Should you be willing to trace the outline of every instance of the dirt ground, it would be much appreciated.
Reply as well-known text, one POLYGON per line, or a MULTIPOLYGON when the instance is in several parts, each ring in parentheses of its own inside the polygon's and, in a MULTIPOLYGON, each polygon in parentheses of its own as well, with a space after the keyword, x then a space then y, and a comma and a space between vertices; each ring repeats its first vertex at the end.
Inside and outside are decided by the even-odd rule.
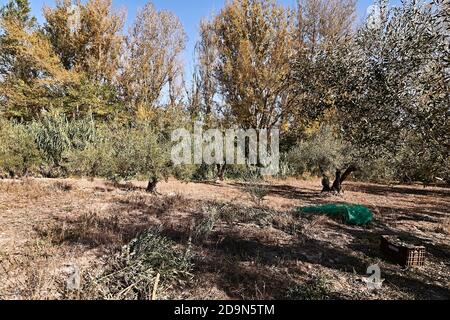
POLYGON ((0 180, 0 299, 69 299, 64 289, 67 274, 76 266, 83 272, 101 269, 105 256, 125 244, 152 225, 163 225, 165 235, 181 246, 186 246, 191 237, 194 223, 213 205, 217 207, 226 205, 238 215, 231 221, 218 221, 209 235, 201 241, 194 241, 191 248, 195 253, 195 264, 192 281, 183 288, 174 287, 158 297, 182 299, 450 299, 450 189, 436 187, 383 185, 349 182, 341 196, 320 194, 320 180, 290 180, 261 182, 265 197, 260 201, 251 196, 254 192, 244 183, 231 181, 222 183, 184 183, 173 180, 159 185, 157 196, 144 193, 145 181, 119 185, 100 180, 72 179, 58 180, 29 179, 21 181, 0 180), (375 214, 375 221, 366 227, 351 226, 325 217, 298 216, 295 207, 329 203, 345 203, 367 205, 375 214), (427 261, 423 268, 405 269, 386 260, 378 250, 381 235, 396 235, 427 248, 427 261), (380 266, 384 285, 378 290, 369 290, 365 280, 367 268, 375 263, 380 266), (241 219, 254 208, 262 208, 272 213, 263 220, 241 219))

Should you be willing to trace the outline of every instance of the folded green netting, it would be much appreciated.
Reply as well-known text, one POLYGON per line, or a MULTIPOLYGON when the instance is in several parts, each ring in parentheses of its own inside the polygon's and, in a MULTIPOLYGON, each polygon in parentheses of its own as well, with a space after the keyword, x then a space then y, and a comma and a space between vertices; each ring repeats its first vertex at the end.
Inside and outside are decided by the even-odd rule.
POLYGON ((358 225, 364 225, 370 223, 373 219, 373 214, 370 209, 364 206, 360 205, 324 205, 320 206, 314 206, 299 208, 297 209, 299 213, 308 214, 324 214, 333 217, 341 217, 347 224, 358 225))

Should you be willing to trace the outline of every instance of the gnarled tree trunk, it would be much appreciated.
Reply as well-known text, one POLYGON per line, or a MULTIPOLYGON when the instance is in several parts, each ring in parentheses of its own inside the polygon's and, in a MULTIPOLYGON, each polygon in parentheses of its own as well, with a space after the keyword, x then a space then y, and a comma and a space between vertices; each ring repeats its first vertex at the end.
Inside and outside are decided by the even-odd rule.
POLYGON ((353 165, 351 165, 342 175, 342 171, 338 169, 336 172, 336 176, 332 186, 330 184, 330 180, 328 176, 324 173, 323 172, 322 184, 323 188, 322 192, 332 192, 341 193, 342 191, 342 185, 350 175, 352 173, 356 171, 357 171, 357 167, 353 165))
POLYGON ((322 193, 327 192, 331 192, 330 180, 328 176, 324 173, 322 175, 322 187, 323 185, 322 193))
POLYGON ((221 181, 225 181, 226 164, 217 164, 217 180, 221 181))
POLYGON ((148 184, 146 190, 146 192, 153 193, 157 192, 156 191, 156 186, 158 182, 158 179, 154 177, 153 177, 149 179, 148 184))

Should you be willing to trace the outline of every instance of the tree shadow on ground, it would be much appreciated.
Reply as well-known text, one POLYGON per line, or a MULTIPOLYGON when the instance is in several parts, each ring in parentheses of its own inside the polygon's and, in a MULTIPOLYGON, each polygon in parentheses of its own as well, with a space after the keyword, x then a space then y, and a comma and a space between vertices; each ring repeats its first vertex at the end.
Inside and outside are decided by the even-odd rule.
MULTIPOLYGON (((406 233, 387 226, 386 219, 377 219, 370 228, 354 227, 336 223, 326 225, 327 230, 332 230, 350 236, 353 241, 344 245, 319 239, 313 234, 301 232, 287 243, 274 243, 245 232, 237 232, 233 227, 214 230, 207 240, 193 243, 193 249, 197 254, 194 272, 198 277, 208 274, 216 274, 215 284, 231 298, 242 299, 284 299, 289 289, 299 284, 299 278, 306 279, 312 276, 288 267, 300 262, 323 268, 340 272, 340 276, 359 277, 365 276, 367 268, 374 261, 383 259, 379 252, 379 236, 386 234, 408 236, 411 241, 424 242, 416 235, 406 233)), ((80 244, 95 248, 112 244, 123 245, 150 227, 161 223, 160 217, 165 217, 179 201, 175 199, 172 204, 167 198, 150 198, 135 196, 125 199, 119 199, 107 216, 83 215, 76 218, 58 217, 55 229, 39 230, 42 236, 51 236, 57 241, 64 242, 75 246, 80 244), (126 215, 120 214, 126 211, 126 215)), ((434 283, 431 278, 419 279, 409 273, 404 273, 393 265, 386 262, 388 268, 382 272, 387 284, 422 298, 435 298, 450 297, 450 290, 434 283)), ((163 234, 181 246, 187 246, 192 235, 188 220, 203 214, 193 208, 205 203, 200 201, 194 205, 183 202, 184 208, 188 214, 185 221, 179 223, 168 218, 164 226, 163 234)), ((280 196, 318 201, 317 194, 304 192, 300 193, 297 188, 288 186, 271 186, 269 191, 280 196)), ((435 260, 449 260, 448 247, 442 244, 426 244, 430 254, 435 260)), ((379 211, 396 210, 397 214, 407 214, 395 208, 383 207, 379 211)), ((331 292, 329 296, 335 299, 343 298, 342 294, 331 292)), ((284 232, 280 227, 272 224, 272 227, 284 232)))
MULTIPOLYGON (((303 239, 302 243, 284 246, 262 244, 256 240, 245 240, 228 235, 219 245, 211 249, 222 252, 224 256, 229 256, 234 262, 255 262, 268 268, 278 265, 284 261, 301 261, 346 273, 351 277, 356 273, 362 276, 366 274, 367 269, 375 259, 383 259, 376 248, 369 248, 373 251, 366 250, 366 247, 358 247, 351 245, 345 249, 336 247, 327 242, 310 238, 303 239), (360 251, 362 255, 354 256, 353 250, 360 251), (372 257, 367 255, 372 251, 372 257)), ((409 274, 402 274, 402 272, 397 272, 395 268, 389 268, 383 271, 383 278, 385 278, 388 284, 399 288, 419 298, 430 298, 441 299, 446 297, 450 298, 450 289, 434 284, 432 278, 426 277, 419 279, 409 274)), ((273 292, 274 297, 279 297, 280 293, 278 290, 273 292)), ((432 254, 438 254, 435 248, 432 254)))
MULTIPOLYGON (((48 224, 35 226, 34 230, 38 233, 39 236, 44 237, 57 244, 67 244, 75 246, 82 245, 92 249, 102 247, 119 247, 127 243, 152 226, 161 224, 161 220, 167 219, 169 213, 180 203, 180 198, 176 197, 153 197, 136 195, 131 197, 120 199, 104 212, 90 211, 85 212, 76 216, 69 215, 57 216, 48 224)), ((195 215, 195 211, 190 214, 195 215)))
POLYGON ((257 187, 263 189, 267 192, 267 196, 279 197, 281 198, 295 200, 302 200, 306 202, 310 202, 323 203, 326 201, 327 195, 321 193, 317 190, 311 189, 301 189, 293 186, 287 185, 275 185, 260 183, 240 183, 236 182, 231 184, 233 186, 246 193, 249 187, 257 187))
POLYGON ((381 237, 387 235, 399 238, 408 243, 419 246, 425 246, 427 252, 428 258, 447 261, 450 261, 450 246, 440 243, 435 243, 432 239, 421 237, 410 232, 403 231, 389 227, 379 222, 375 222, 373 227, 369 231, 355 227, 347 226, 343 225, 339 226, 336 225, 332 228, 339 232, 344 232, 350 234, 355 241, 348 247, 356 251, 359 251, 373 258, 377 258, 384 259, 379 250, 381 237))
MULTIPOLYGON (((431 259, 436 262, 449 261, 449 247, 444 244, 434 243, 417 235, 390 227, 386 223, 386 219, 377 219, 368 227, 349 226, 338 222, 327 225, 328 230, 333 230, 340 234, 349 235, 352 240, 349 244, 343 245, 329 241, 318 240, 313 236, 306 234, 301 234, 297 240, 289 244, 269 244, 257 237, 252 238, 248 235, 237 232, 222 230, 214 233, 209 240, 200 244, 201 251, 205 252, 204 256, 218 257, 216 259, 204 260, 198 270, 200 274, 204 272, 218 272, 228 277, 228 269, 237 265, 257 264, 262 269, 254 271, 260 276, 264 269, 282 265, 288 262, 300 261, 347 273, 350 277, 356 273, 363 276, 369 266, 377 261, 383 261, 388 267, 384 272, 383 276, 390 286, 397 287, 415 297, 424 298, 441 299, 450 296, 450 289, 434 284, 435 280, 423 273, 416 275, 409 273, 405 273, 398 267, 386 260, 380 252, 380 239, 382 235, 394 235, 412 243, 425 244, 431 259)), ((222 288, 232 297, 237 297, 234 292, 242 292, 242 285, 237 281, 233 284, 228 283, 222 288)), ((286 287, 280 282, 276 287, 272 293, 272 297, 281 297, 286 287)), ((401 210, 388 207, 383 207, 378 210, 382 212, 389 210, 396 210, 397 214, 407 215, 401 210)), ((422 213, 412 218, 427 221, 427 216, 422 213)), ((184 235, 176 239, 186 239, 188 235, 184 235)), ((274 277, 268 271, 267 278, 274 277)), ((435 223, 435 219, 428 219, 435 223)), ((252 292, 253 287, 247 289, 252 292)), ((292 281, 286 278, 287 283, 292 281)), ((247 267, 245 274, 249 272, 247 267)))
POLYGON ((92 249, 106 247, 119 247, 130 241, 140 233, 148 229, 151 221, 146 215, 137 215, 129 215, 126 220, 117 215, 110 215, 102 217, 91 215, 82 215, 76 218, 64 217, 56 217, 51 224, 44 226, 37 226, 33 229, 42 237, 48 239, 53 243, 59 245, 64 243, 69 245, 76 246, 82 245, 92 249))
POLYGON ((373 206, 368 206, 374 210, 374 211, 379 213, 379 219, 388 222, 415 221, 420 222, 424 222, 439 223, 445 219, 450 217, 450 214, 447 214, 440 211, 442 207, 437 205, 435 206, 425 206, 427 207, 418 206, 414 208, 403 207, 401 208, 397 207, 381 206, 373 206))
POLYGON ((450 246, 440 243, 436 243, 429 239, 421 237, 410 232, 402 231, 385 225, 383 222, 375 221, 372 225, 369 230, 357 227, 335 224, 330 227, 339 232, 346 233, 352 236, 353 241, 347 247, 349 251, 358 252, 373 261, 383 261, 384 265, 387 269, 382 270, 386 283, 402 289, 408 292, 417 298, 424 299, 450 299, 450 288, 434 284, 436 279, 433 273, 430 274, 425 270, 404 269, 400 266, 390 262, 380 251, 380 245, 381 237, 385 235, 395 236, 408 243, 421 246, 425 246, 427 253, 426 260, 435 264, 439 264, 444 261, 450 261, 450 246))
MULTIPOLYGON (((281 273, 283 265, 302 262, 345 273, 349 278, 355 275, 366 276, 367 268, 376 261, 383 261, 388 268, 383 271, 383 276, 391 287, 399 288, 415 297, 439 299, 445 297, 450 297, 449 289, 434 283, 433 278, 423 274, 403 273, 401 269, 385 260, 379 251, 380 235, 395 235, 415 243, 423 243, 427 240, 413 234, 390 227, 385 223, 392 221, 401 222, 402 218, 435 223, 448 216, 443 213, 442 202, 435 205, 419 206, 414 210, 384 206, 376 208, 379 213, 372 225, 366 228, 348 226, 341 223, 333 223, 333 227, 326 227, 348 236, 353 240, 345 245, 319 239, 314 235, 302 233, 288 244, 271 243, 245 233, 233 232, 233 229, 216 231, 208 240, 197 245, 205 258, 196 266, 196 273, 201 274, 208 272, 219 272, 218 284, 229 296, 234 298, 255 297, 255 282, 258 287, 271 280, 273 285, 266 287, 264 298, 283 298, 288 288, 296 285, 296 281, 288 275, 281 273), (245 283, 245 278, 252 279, 245 283), (385 212, 390 213, 384 217, 385 212)), ((329 203, 330 197, 321 195, 316 189, 301 189, 287 185, 269 185, 261 184, 260 187, 267 188, 268 195, 320 204, 329 203)), ((439 262, 449 260, 449 248, 443 244, 428 242, 426 246, 431 258, 439 262)), ((414 192, 420 194, 437 196, 446 194, 446 190, 439 192, 404 187, 398 188, 396 192, 414 192)), ((179 233, 174 240, 185 241, 190 235, 179 233)), ((383 195, 391 191, 382 188, 373 192, 383 195)), ((248 185, 234 182, 234 186, 244 190, 248 185)), ((345 203, 344 199, 336 198, 336 203, 345 203)), ((331 296, 337 298, 342 297, 339 293, 331 296)))
POLYGON ((450 197, 450 189, 445 186, 438 188, 429 188, 418 186, 395 186, 372 184, 354 183, 350 183, 345 186, 347 191, 359 192, 374 195, 386 196, 393 197, 401 197, 405 195, 425 196, 440 197, 450 197))

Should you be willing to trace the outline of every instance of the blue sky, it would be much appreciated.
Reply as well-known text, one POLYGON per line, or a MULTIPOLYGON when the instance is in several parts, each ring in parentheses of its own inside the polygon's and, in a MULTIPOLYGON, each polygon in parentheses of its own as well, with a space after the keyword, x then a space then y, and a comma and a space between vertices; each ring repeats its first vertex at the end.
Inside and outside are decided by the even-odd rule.
MULTIPOLYGON (((202 17, 207 17, 221 9, 226 0, 153 0, 153 2, 158 9, 165 9, 170 10, 177 14, 184 26, 188 37, 188 41, 184 55, 184 59, 186 64, 186 71, 189 73, 192 67, 194 46, 197 39, 199 22, 202 17)), ((145 0, 134 0, 130 1, 118 0, 113 0, 114 8, 125 8, 127 12, 127 25, 131 24, 139 8, 142 8, 147 1, 145 0)), ((44 5, 53 6, 55 2, 54 0, 30 0, 33 13, 42 24, 42 9, 44 5)), ((373 0, 357 0, 358 16, 358 22, 363 19, 369 6, 373 4, 373 0)), ((278 0, 279 3, 288 6, 294 6, 297 0, 278 0)), ((0 0, 1 6, 8 2, 6 0, 0 0)), ((397 3, 401 0, 391 0, 391 3, 397 3)))

